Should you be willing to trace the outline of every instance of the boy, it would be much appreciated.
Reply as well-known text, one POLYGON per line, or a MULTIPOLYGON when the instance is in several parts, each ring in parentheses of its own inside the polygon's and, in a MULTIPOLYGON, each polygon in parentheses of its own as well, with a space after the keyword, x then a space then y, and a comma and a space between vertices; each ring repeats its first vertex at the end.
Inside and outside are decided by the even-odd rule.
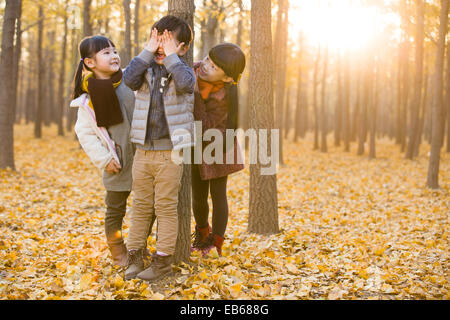
POLYGON ((136 144, 137 149, 132 169, 134 198, 133 203, 133 212, 127 245, 128 253, 128 266, 125 272, 125 279, 129 280, 137 277, 143 280, 154 281, 172 273, 171 265, 178 233, 178 217, 177 213, 178 197, 183 167, 171 161, 171 151, 193 147, 194 118, 193 113, 195 77, 192 69, 180 58, 186 54, 193 39, 192 30, 186 22, 174 16, 166 16, 157 22, 152 28, 151 38, 141 53, 131 61, 124 73, 124 81, 131 89, 136 91, 136 102, 131 131, 131 141, 136 144), (145 248, 148 228, 155 214, 158 221, 156 251, 148 268, 144 270, 143 255, 145 248), (189 133, 191 139, 187 143, 181 132, 189 133))

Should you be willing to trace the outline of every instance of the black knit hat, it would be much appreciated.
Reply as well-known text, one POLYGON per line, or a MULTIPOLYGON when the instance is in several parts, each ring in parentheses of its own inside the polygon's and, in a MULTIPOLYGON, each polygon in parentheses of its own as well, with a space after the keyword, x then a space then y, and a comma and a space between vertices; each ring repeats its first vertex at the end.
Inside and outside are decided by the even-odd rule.
POLYGON ((230 43, 224 43, 217 45, 210 50, 209 56, 213 62, 225 72, 225 74, 233 79, 235 83, 239 82, 241 75, 245 68, 246 64, 246 60, 245 56, 240 47, 234 44, 230 43))

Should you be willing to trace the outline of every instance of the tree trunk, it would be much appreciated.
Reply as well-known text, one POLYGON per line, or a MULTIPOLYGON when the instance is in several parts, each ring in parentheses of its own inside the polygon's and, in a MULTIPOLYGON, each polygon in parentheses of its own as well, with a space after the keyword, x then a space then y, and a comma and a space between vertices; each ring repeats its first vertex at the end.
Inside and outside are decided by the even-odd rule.
MULTIPOLYGON (((286 84, 286 80, 287 58, 285 59, 274 59, 276 89, 275 108, 275 115, 276 126, 280 131, 279 140, 280 160, 280 164, 284 166, 283 149, 283 136, 282 132, 283 128, 283 112, 285 100, 286 84)), ((275 36, 275 47, 278 52, 272 56, 288 57, 287 49, 288 35, 288 22, 289 0, 278 0, 278 13, 277 30, 275 36)))
POLYGON ((337 91, 337 100, 335 110, 335 119, 334 142, 335 146, 340 146, 341 142, 342 134, 342 117, 343 99, 342 76, 342 59, 340 50, 338 48, 337 59, 337 87, 336 85, 337 91))
POLYGON ((202 42, 200 53, 201 57, 198 58, 202 59, 208 55, 210 49, 216 45, 217 41, 217 30, 219 25, 218 16, 220 9, 218 4, 218 0, 211 0, 209 7, 207 1, 203 0, 203 5, 204 9, 207 8, 207 18, 201 21, 201 44, 202 42))
POLYGON ((350 138, 351 140, 350 133, 350 78, 351 74, 350 73, 350 56, 348 51, 345 56, 344 65, 344 75, 343 98, 343 116, 342 129, 344 144, 344 151, 349 153, 350 149, 350 138))
POLYGON ((423 0, 416 0, 417 12, 415 51, 416 66, 414 84, 414 97, 411 102, 411 128, 409 132, 409 137, 406 158, 412 160, 414 157, 414 153, 417 142, 419 138, 420 116, 420 109, 422 94, 423 72, 423 58, 424 36, 424 19, 425 9, 423 0))
MULTIPOLYGON (((178 234, 175 254, 174 255, 174 263, 187 262, 190 255, 191 225, 191 165, 183 164, 183 175, 181 181, 181 187, 179 192, 178 207, 178 234)), ((187 22, 194 31, 194 17, 195 7, 194 0, 168 0, 168 14, 176 16, 187 22)), ((186 62, 192 67, 193 63, 193 42, 189 51, 185 57, 186 62)))
POLYGON ((297 54, 297 60, 299 65, 298 69, 297 86, 297 99, 296 103, 295 122, 295 127, 294 142, 297 142, 304 128, 303 129, 302 117, 304 117, 304 113, 302 109, 304 108, 302 101, 302 97, 303 93, 302 89, 303 85, 303 66, 302 62, 303 56, 303 36, 301 32, 299 34, 299 50, 297 54))
POLYGON ((93 34, 93 32, 90 14, 91 5, 91 1, 93 0, 83 0, 83 35, 84 37, 89 36, 93 34))
POLYGON ((242 46, 242 42, 243 24, 243 10, 244 12, 243 2, 242 0, 238 0, 239 14, 239 18, 238 22, 236 40, 236 44, 240 47, 242 46))
POLYGON ((55 84, 53 73, 48 71, 55 69, 55 52, 54 48, 55 38, 56 35, 54 30, 52 30, 47 32, 47 37, 49 45, 45 46, 44 53, 46 59, 44 59, 44 67, 47 72, 46 73, 44 79, 44 99, 45 103, 43 105, 44 119, 44 123, 46 127, 50 126, 54 122, 56 122, 55 94, 54 92, 55 84))
POLYGON ((131 59, 132 48, 131 35, 131 11, 130 6, 131 0, 122 0, 123 7, 124 13, 125 26, 124 41, 123 56, 121 56, 121 60, 122 66, 127 66, 129 63, 131 59))
POLYGON ((371 71, 367 65, 365 65, 363 73, 364 76, 363 81, 363 97, 362 102, 360 106, 359 117, 359 126, 358 130, 359 134, 358 146, 357 155, 363 155, 365 151, 365 146, 367 131, 367 115, 370 96, 370 88, 371 84, 369 81, 369 75, 371 71))
MULTIPOLYGON (((58 96, 57 110, 58 114, 57 118, 58 130, 58 136, 64 136, 63 117, 63 113, 65 105, 65 85, 64 87, 65 79, 65 68, 66 54, 68 31, 68 26, 67 24, 68 18, 66 14, 64 16, 64 35, 62 41, 61 54, 59 79, 58 96)), ((66 8, 69 2, 70 1, 66 0, 66 8)))
POLYGON ((408 110, 409 82, 409 37, 408 28, 409 18, 407 9, 407 0, 401 0, 400 4, 401 10, 402 23, 403 33, 403 38, 401 46, 401 52, 400 58, 402 62, 402 77, 400 78, 401 84, 401 102, 399 106, 400 110, 399 123, 399 140, 401 148, 401 152, 405 151, 406 143, 406 137, 408 110))
POLYGON ((446 152, 450 154, 450 43, 448 43, 447 46, 447 63, 446 84, 446 88, 445 103, 447 110, 447 148, 446 152))
MULTIPOLYGON (((269 131, 274 127, 273 106, 273 81, 272 77, 273 73, 271 22, 271 0, 251 0, 251 46, 250 75, 251 127, 258 131, 264 129, 269 131)), ((258 161, 258 163, 250 165, 250 190, 248 228, 249 232, 261 234, 273 234, 279 232, 277 194, 277 183, 276 174, 270 175, 261 175, 262 164, 258 161)), ((267 146, 271 145, 271 134, 267 134, 267 146)))
POLYGON ((139 20, 140 6, 140 0, 135 0, 134 23, 134 56, 137 56, 140 52, 141 51, 139 45, 139 26, 140 18, 139 20))
POLYGON ((14 51, 13 66, 14 66, 13 73, 13 94, 14 94, 13 98, 12 107, 13 113, 12 118, 15 119, 16 109, 17 111, 18 95, 18 87, 19 69, 22 47, 22 35, 21 24, 22 4, 22 0, 17 0, 18 3, 16 9, 17 9, 16 14, 16 26, 15 30, 16 40, 14 47, 14 51))
MULTIPOLYGON (((426 110, 430 109, 427 107, 428 103, 428 76, 429 78, 428 71, 428 63, 425 63, 424 67, 423 88, 423 94, 421 104, 421 112, 419 122, 419 128, 418 137, 416 141, 414 155, 414 157, 418 157, 423 134, 426 116, 429 112, 426 110)), ((428 59, 423 60, 428 62, 428 59)))
POLYGON ((321 49, 319 44, 318 48, 318 51, 316 55, 316 56, 313 79, 313 100, 314 118, 315 122, 314 133, 314 145, 313 150, 315 150, 319 149, 319 131, 320 125, 318 108, 317 97, 317 93, 318 89, 317 89, 319 82, 318 83, 319 69, 320 55, 321 49))
POLYGON ((285 102, 286 100, 284 111, 283 109, 284 119, 282 125, 282 127, 284 131, 284 139, 288 139, 290 129, 290 125, 291 109, 290 105, 291 97, 291 91, 289 86, 286 90, 286 97, 285 102))
POLYGON ((356 96, 352 122, 351 131, 351 141, 353 142, 357 140, 357 136, 359 135, 359 130, 360 124, 358 119, 360 118, 361 100, 361 76, 362 74, 361 67, 360 65, 358 70, 356 70, 357 75, 356 86, 356 96))
MULTIPOLYGON (((71 31, 71 63, 72 69, 71 74, 71 78, 72 80, 74 76, 78 65, 78 40, 78 34, 75 29, 74 27, 71 31)), ((73 125, 76 120, 77 114, 77 109, 68 107, 67 108, 66 131, 70 132, 72 129, 73 125)), ((75 134, 74 137, 77 141, 76 135, 75 134)))
POLYGON ((369 159, 376 159, 376 137, 377 113, 378 97, 379 89, 380 69, 380 65, 378 61, 375 69, 374 62, 374 57, 371 55, 369 65, 370 66, 369 73, 369 83, 371 84, 373 83, 374 88, 371 87, 369 94, 369 104, 371 108, 370 130, 369 153, 369 159), (374 71, 375 73, 375 81, 374 78, 374 71))
MULTIPOLYGON (((12 109, 15 92, 14 91, 14 85, 12 81, 4 81, 0 87, 0 141, 2 141, 2 150, 0 153, 0 168, 9 167, 15 171, 14 156, 14 110, 12 109)), ((0 79, 8 79, 14 72, 14 37, 16 30, 16 21, 20 18, 19 14, 21 5, 21 2, 12 0, 6 0, 2 30, 2 37, 0 61, 0 79)))
POLYGON ((445 40, 448 28, 448 20, 449 0, 441 0, 441 11, 439 33, 438 45, 436 57, 435 77, 433 106, 432 107, 432 139, 427 181, 427 186, 430 188, 435 189, 439 188, 439 175, 440 153, 443 137, 444 114, 443 105, 443 80, 444 66, 445 44, 445 40))
POLYGON ((42 134, 42 117, 43 113, 45 92, 44 90, 45 68, 44 62, 45 62, 42 58, 43 35, 44 27, 43 22, 44 18, 44 14, 42 5, 39 5, 39 11, 38 34, 37 55, 38 73, 38 77, 37 100, 37 104, 35 116, 35 121, 34 134, 36 138, 41 138, 42 134))
POLYGON ((326 107, 326 98, 327 80, 328 58, 328 44, 325 50, 324 61, 324 67, 322 77, 321 100, 320 116, 321 120, 320 119, 321 127, 321 152, 327 153, 327 132, 328 134, 326 107))

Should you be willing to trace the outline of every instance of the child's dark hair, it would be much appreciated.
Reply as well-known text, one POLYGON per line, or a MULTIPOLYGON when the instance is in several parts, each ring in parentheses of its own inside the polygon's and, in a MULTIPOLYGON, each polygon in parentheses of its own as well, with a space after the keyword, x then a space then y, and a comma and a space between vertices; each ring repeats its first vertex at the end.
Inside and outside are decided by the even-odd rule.
POLYGON ((189 46, 193 39, 193 32, 191 28, 188 23, 181 19, 172 15, 168 15, 158 20, 152 27, 152 31, 155 27, 161 35, 165 30, 174 32, 177 39, 180 43, 184 42, 185 46, 189 46))
POLYGON ((227 90, 228 110, 227 129, 237 129, 238 121, 238 92, 237 85, 246 66, 246 58, 240 47, 231 43, 223 43, 212 48, 209 53, 210 59, 219 67, 224 71, 227 76, 232 78, 233 82, 226 86, 227 90))
POLYGON ((81 58, 78 65, 73 81, 73 89, 72 98, 75 99, 80 96, 83 92, 82 87, 82 77, 83 67, 90 70, 84 63, 84 58, 92 58, 95 54, 104 49, 110 47, 115 47, 114 43, 109 39, 103 36, 98 35, 94 36, 86 37, 79 43, 79 53, 81 58))

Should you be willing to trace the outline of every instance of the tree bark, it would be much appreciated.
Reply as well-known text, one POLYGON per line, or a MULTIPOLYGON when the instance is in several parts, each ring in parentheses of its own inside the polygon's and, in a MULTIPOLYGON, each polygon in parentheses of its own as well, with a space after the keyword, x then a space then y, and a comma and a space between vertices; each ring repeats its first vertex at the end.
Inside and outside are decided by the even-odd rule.
POLYGON ((12 104, 13 115, 12 116, 15 120, 16 109, 17 111, 18 95, 18 91, 19 69, 20 62, 22 47, 22 35, 21 24, 22 4, 22 0, 17 0, 16 15, 16 26, 15 30, 16 40, 14 47, 14 51, 13 66, 14 66, 13 73, 13 95, 14 93, 12 104))
POLYGON ((357 155, 363 155, 365 151, 365 145, 367 133, 367 114, 369 106, 370 98, 370 88, 371 84, 369 80, 369 75, 371 71, 367 65, 365 65, 363 73, 364 76, 363 81, 363 93, 362 102, 360 106, 359 115, 358 131, 359 133, 358 146, 357 155))
POLYGON ((415 51, 416 66, 414 84, 414 97, 411 102, 411 129, 409 133, 409 137, 406 155, 406 158, 412 160, 414 157, 414 153, 417 142, 419 138, 420 116, 420 109, 422 94, 423 72, 423 58, 424 36, 424 21, 425 9, 423 0, 416 0, 417 12, 415 51))
POLYGON ((400 80, 401 82, 401 102, 399 106, 400 110, 399 123, 399 141, 401 148, 401 152, 405 151, 406 143, 406 137, 408 110, 409 84, 409 38, 408 25, 409 21, 408 10, 407 6, 408 6, 407 0, 401 0, 400 4, 403 33, 402 37, 403 37, 400 54, 401 64, 402 71, 400 80))
POLYGON ((328 129, 327 125, 326 102, 327 77, 328 61, 328 44, 325 49, 324 62, 324 67, 322 75, 321 99, 320 115, 321 131, 321 152, 325 153, 328 151, 327 146, 327 137, 328 129))
POLYGON ((139 45, 139 27, 140 19, 139 15, 140 11, 140 0, 136 0, 135 2, 134 19, 134 46, 133 44, 134 50, 134 56, 137 56, 141 51, 139 45))
POLYGON ((304 113, 303 109, 304 107, 302 99, 303 91, 302 92, 303 86, 303 66, 302 62, 303 58, 303 36, 301 32, 299 34, 299 50, 297 54, 297 60, 299 65, 298 69, 297 84, 297 98, 296 102, 295 123, 295 127, 294 142, 297 142, 304 128, 303 129, 302 117, 304 117, 304 113))
MULTIPOLYGON (((58 130, 58 136, 64 136, 63 117, 63 113, 65 105, 65 85, 64 87, 65 79, 65 64, 67 53, 67 47, 68 27, 67 23, 68 19, 67 14, 64 14, 64 35, 62 41, 61 50, 60 71, 59 78, 58 97, 57 110, 58 114, 57 118, 58 130)), ((70 1, 66 0, 66 9, 70 1)), ((63 11, 66 12, 66 10, 63 11)))
MULTIPOLYGON (((174 255, 174 263, 186 262, 189 261, 190 252, 191 228, 191 165, 183 164, 183 173, 181 181, 181 187, 179 192, 178 207, 178 234, 175 254, 174 255)), ((168 14, 176 16, 187 22, 194 31, 194 17, 195 7, 194 0, 168 0, 168 14)), ((185 58, 186 62, 191 66, 193 65, 193 41, 191 47, 185 58)))
MULTIPOLYGON (((251 0, 251 48, 250 71, 250 95, 251 107, 250 114, 251 127, 259 133, 260 129, 270 130, 274 127, 273 102, 273 81, 272 77, 273 73, 271 22, 271 0, 251 0)), ((276 174, 270 175, 262 175, 261 172, 262 165, 258 160, 257 164, 250 165, 250 190, 248 228, 249 232, 260 234, 273 234, 279 232, 277 194, 277 183, 276 174)), ((267 133, 267 146, 271 145, 271 134, 267 133)))
POLYGON ((36 138, 41 138, 42 134, 42 119, 44 104, 44 100, 45 94, 44 89, 45 69, 44 62, 42 58, 43 35, 44 27, 43 22, 44 18, 44 14, 42 5, 39 5, 39 11, 38 34, 37 55, 38 73, 38 77, 37 100, 37 104, 35 116, 35 121, 34 134, 36 138))
POLYGON ((378 100, 380 72, 380 66, 379 61, 375 67, 374 62, 374 57, 371 55, 369 65, 370 66, 369 73, 369 83, 371 84, 373 83, 369 92, 369 104, 371 109, 370 126, 369 154, 369 159, 376 159, 376 146, 377 114, 378 100), (374 77, 374 72, 375 74, 375 80, 374 77))
POLYGON ((319 44, 316 56, 316 57, 314 69, 313 82, 313 106, 315 126, 314 129, 314 145, 313 150, 315 150, 319 149, 319 132, 320 124, 318 106, 317 99, 318 87, 319 81, 318 83, 319 69, 320 55, 321 49, 319 44))
POLYGON ((93 34, 93 30, 91 20, 90 13, 91 5, 91 1, 93 0, 83 0, 83 35, 84 37, 89 36, 93 34))
POLYGON ((344 75, 343 98, 343 120, 342 125, 343 131, 342 129, 344 144, 344 151, 349 153, 350 149, 350 138, 351 140, 350 133, 350 78, 351 74, 350 67, 350 55, 347 51, 344 61, 344 75))
POLYGON ((127 66, 129 63, 131 59, 132 48, 131 35, 131 11, 130 6, 131 0, 122 0, 123 7, 124 13, 125 26, 124 41, 124 54, 121 58, 122 66, 127 66))
MULTIPOLYGON (((14 85, 12 81, 4 81, 0 87, 0 141, 2 141, 2 150, 0 153, 0 168, 4 168, 8 167, 15 170, 14 157, 14 110, 12 109, 15 92, 14 91, 14 85)), ((4 80, 10 78, 14 71, 14 37, 16 30, 16 22, 19 16, 19 12, 21 4, 19 1, 7 0, 5 5, 2 32, 2 36, 0 62, 0 78, 4 80)))
POLYGON ((442 148, 444 118, 443 101, 443 80, 444 66, 445 44, 445 40, 448 29, 448 20, 449 0, 441 0, 441 11, 439 33, 438 46, 436 56, 435 74, 434 93, 434 102, 432 108, 432 138, 428 172, 427 185, 430 188, 435 189, 439 188, 439 176, 440 156, 441 146, 442 148))
POLYGON ((283 111, 284 119, 282 125, 282 127, 284 131, 284 139, 288 139, 290 128, 290 124, 291 108, 290 104, 291 98, 291 91, 289 86, 286 90, 286 97, 285 101, 286 101, 284 110, 283 111))
POLYGON ((342 128, 343 98, 342 75, 342 59, 340 50, 338 50, 337 57, 337 87, 336 85, 337 91, 337 100, 335 108, 335 119, 334 142, 335 146, 340 146, 341 142, 342 134, 342 128))
POLYGON ((447 110, 447 147, 446 152, 450 154, 450 43, 448 43, 447 46, 447 63, 446 84, 446 90, 445 103, 447 110))

